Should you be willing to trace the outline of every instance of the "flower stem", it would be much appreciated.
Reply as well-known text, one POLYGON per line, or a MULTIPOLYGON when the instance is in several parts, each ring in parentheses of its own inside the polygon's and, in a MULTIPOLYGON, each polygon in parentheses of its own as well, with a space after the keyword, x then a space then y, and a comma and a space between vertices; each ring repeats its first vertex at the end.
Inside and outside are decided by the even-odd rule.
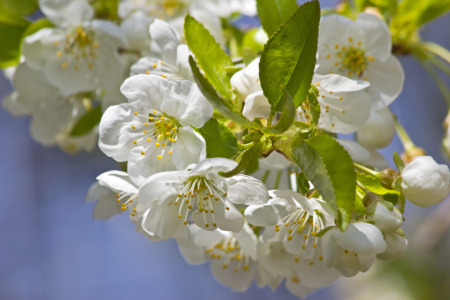
POLYGON ((394 118, 395 128, 397 133, 401 141, 404 148, 405 152, 408 152, 413 150, 417 147, 415 145, 404 128, 399 122, 396 116, 394 114, 394 118))
POLYGON ((355 162, 352 163, 356 166, 355 167, 361 170, 374 176, 377 176, 378 178, 378 174, 377 172, 366 167, 355 162))
POLYGON ((436 71, 430 64, 429 62, 425 61, 421 61, 422 65, 427 72, 428 72, 435 82, 444 98, 446 102, 448 107, 450 108, 450 91, 446 84, 436 71))
POLYGON ((266 170, 263 176, 261 181, 265 184, 269 175, 270 175, 270 170, 266 170))
POLYGON ((279 170, 277 173, 277 175, 274 186, 274 189, 278 189, 283 170, 279 170))
POLYGON ((445 61, 449 64, 450 64, 450 51, 438 44, 428 41, 420 44, 422 48, 432 54, 436 55, 445 61))

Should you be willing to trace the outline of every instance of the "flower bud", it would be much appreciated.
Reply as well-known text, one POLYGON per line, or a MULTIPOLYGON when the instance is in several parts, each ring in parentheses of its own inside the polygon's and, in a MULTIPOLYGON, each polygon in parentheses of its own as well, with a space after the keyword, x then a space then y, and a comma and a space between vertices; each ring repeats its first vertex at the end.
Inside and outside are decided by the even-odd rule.
POLYGON ((376 208, 374 213, 371 219, 373 219, 375 223, 375 226, 379 228, 383 233, 388 233, 396 231, 401 225, 403 221, 403 217, 400 211, 395 207, 391 207, 392 209, 388 208, 384 201, 376 203, 376 208))
POLYGON ((431 156, 419 156, 404 168, 401 175, 403 180, 401 185, 405 196, 409 201, 416 205, 424 207, 430 206, 438 203, 444 200, 450 192, 450 175, 449 168, 445 165, 437 164, 431 156))
POLYGON ((372 110, 369 118, 362 128, 357 131, 357 139, 359 143, 368 148, 373 149, 377 149, 386 147, 390 144, 395 134, 395 129, 394 120, 392 114, 388 108, 384 108, 384 109, 376 111, 372 110))
POLYGON ((377 254, 377 258, 382 260, 391 261, 397 259, 401 257, 406 253, 408 246, 408 241, 401 235, 395 232, 393 233, 385 234, 384 237, 386 244, 386 250, 382 253, 377 254))

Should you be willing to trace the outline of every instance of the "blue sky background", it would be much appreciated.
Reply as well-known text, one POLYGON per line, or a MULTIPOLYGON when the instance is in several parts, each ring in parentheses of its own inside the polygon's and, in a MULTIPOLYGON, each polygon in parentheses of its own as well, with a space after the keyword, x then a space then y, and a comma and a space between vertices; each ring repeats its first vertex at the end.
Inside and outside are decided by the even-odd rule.
MULTIPOLYGON (((116 168, 116 163, 98 151, 71 156, 56 148, 48 149, 34 142, 29 135, 29 118, 13 118, 4 109, 0 109, 0 197, 1 201, 0 218, 0 300, 32 299, 36 300, 125 299, 296 299, 282 285, 274 295, 268 288, 259 289, 254 286, 246 293, 238 294, 216 282, 209 270, 209 265, 190 266, 182 258, 174 241, 152 243, 134 231, 134 226, 124 214, 107 222, 91 220, 92 205, 83 202, 86 191, 99 173, 116 168)), ((406 75, 405 89, 392 107, 416 143, 423 147, 441 163, 447 162, 440 155, 439 146, 443 133, 442 122, 447 112, 444 100, 431 79, 413 58, 401 58, 406 75)), ((445 29, 450 28, 450 18, 446 16, 424 29, 422 36, 450 48, 450 36, 445 29)), ((332 287, 318 292, 307 299, 341 299, 332 287)), ((0 99, 11 91, 11 87, 4 77, 0 74, 0 99)), ((393 151, 402 151, 397 137, 391 147, 382 151, 390 158, 393 151)), ((408 205, 406 214, 417 214, 417 209, 408 205)))

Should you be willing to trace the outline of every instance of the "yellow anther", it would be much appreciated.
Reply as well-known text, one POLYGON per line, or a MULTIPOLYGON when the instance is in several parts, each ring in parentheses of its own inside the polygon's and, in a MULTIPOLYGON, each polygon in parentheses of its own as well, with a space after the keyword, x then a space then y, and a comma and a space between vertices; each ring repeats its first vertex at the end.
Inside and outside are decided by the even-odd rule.
POLYGON ((133 125, 132 124, 132 129, 136 129, 137 128, 133 125))
POLYGON ((317 244, 315 243, 313 243, 313 248, 316 248, 317 246, 317 244))
POLYGON ((299 258, 297 257, 293 260, 297 263, 299 262, 299 258))
POLYGON ((161 159, 162 157, 163 156, 159 155, 158 154, 157 159, 161 159))
POLYGON ((331 91, 328 92, 331 94, 333 94, 333 92, 331 91))
POLYGON ((156 110, 153 110, 153 114, 156 114, 157 113, 156 110))
POLYGON ((182 218, 182 214, 181 214, 177 217, 181 219, 182 218))
POLYGON ((230 210, 230 208, 228 207, 226 207, 226 210, 230 210))
POLYGON ((137 144, 137 141, 133 141, 133 144, 137 144))
POLYGON ((171 155, 174 153, 171 151, 169 151, 168 154, 171 155))
POLYGON ((136 216, 136 214, 134 213, 130 214, 133 216, 136 216))
POLYGON ((167 78, 167 76, 163 74, 160 76, 163 78, 167 78))
POLYGON ((311 261, 308 263, 312 266, 315 264, 313 263, 315 262, 311 261))
POLYGON ((148 126, 148 123, 144 123, 144 126, 148 126))
POLYGON ((150 71, 148 70, 147 69, 146 74, 150 74, 150 71))
POLYGON ((302 246, 303 251, 304 250, 306 249, 306 245, 304 243, 302 246))
POLYGON ((145 155, 145 152, 141 152, 141 155, 145 155))
POLYGON ((222 267, 225 269, 229 268, 228 267, 227 263, 226 265, 225 263, 222 267))
POLYGON ((123 204, 121 207, 121 210, 124 211, 127 209, 126 205, 123 204))
POLYGON ((147 142, 151 142, 151 138, 147 138, 146 140, 147 142))
POLYGON ((292 239, 292 235, 289 235, 287 238, 288 241, 291 241, 292 239))
POLYGON ((164 64, 162 60, 160 63, 162 66, 164 64))
POLYGON ((151 116, 149 119, 150 122, 153 122, 154 120, 153 116, 152 118, 151 116))
POLYGON ((120 202, 120 199, 116 199, 116 202, 120 202))
POLYGON ((346 249, 344 251, 345 254, 348 254, 349 251, 346 249))
POLYGON ((190 205, 189 204, 188 209, 192 209, 192 206, 190 205))
POLYGON ((63 62, 62 64, 62 68, 65 69, 69 66, 68 65, 67 62, 63 62))
POLYGON ((329 54, 327 54, 326 57, 328 59, 332 56, 329 54))
POLYGON ((323 261, 321 260, 323 260, 323 256, 319 256, 319 260, 323 261))
POLYGON ((363 43, 360 41, 359 40, 357 44, 360 45, 363 43))
POLYGON ((366 57, 369 61, 374 62, 375 60, 376 59, 372 56, 368 56, 366 57))
POLYGON ((318 82, 317 81, 316 86, 319 86, 321 84, 318 82))
POLYGON ((340 97, 339 100, 342 101, 343 99, 344 98, 340 97))
POLYGON ((247 271, 249 268, 249 266, 247 265, 245 265, 242 267, 243 271, 247 271))
POLYGON ((57 57, 61 57, 62 56, 62 52, 61 51, 57 51, 57 55, 56 53, 57 57))
POLYGON ((299 283, 299 279, 294 276, 294 277, 291 278, 292 281, 296 283, 299 283))
POLYGON ((163 147, 165 147, 167 145, 163 143, 162 146, 163 147))
POLYGON ((153 68, 156 68, 157 66, 156 62, 155 64, 152 65, 153 68))
POLYGON ((346 110, 342 110, 342 113, 345 114, 346 112, 346 110))
POLYGON ((215 223, 212 224, 214 225, 212 226, 217 227, 217 224, 215 223))
POLYGON ((305 234, 304 237, 305 240, 308 239, 308 234, 305 234))
POLYGON ((116 197, 119 198, 119 194, 116 194, 116 197))
POLYGON ((353 41, 352 37, 349 37, 348 41, 351 42, 353 41))
POLYGON ((156 147, 159 147, 160 145, 157 141, 155 144, 156 147))
POLYGON ((184 221, 184 225, 187 225, 189 223, 186 221, 184 221))
POLYGON ((339 49, 340 48, 338 44, 336 44, 335 47, 335 49, 339 49))
POLYGON ((205 226, 207 228, 209 228, 209 224, 206 223, 205 226))
POLYGON ((287 222, 286 224, 285 222, 285 227, 289 226, 289 222, 287 222))

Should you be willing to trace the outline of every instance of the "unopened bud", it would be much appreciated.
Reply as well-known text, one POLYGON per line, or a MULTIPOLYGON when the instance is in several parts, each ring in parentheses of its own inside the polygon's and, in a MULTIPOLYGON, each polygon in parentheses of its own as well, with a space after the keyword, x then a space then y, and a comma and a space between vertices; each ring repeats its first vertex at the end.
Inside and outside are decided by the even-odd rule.
POLYGON ((379 177, 384 187, 391 189, 392 187, 393 182, 400 176, 400 173, 394 169, 388 168, 379 173, 379 177))

